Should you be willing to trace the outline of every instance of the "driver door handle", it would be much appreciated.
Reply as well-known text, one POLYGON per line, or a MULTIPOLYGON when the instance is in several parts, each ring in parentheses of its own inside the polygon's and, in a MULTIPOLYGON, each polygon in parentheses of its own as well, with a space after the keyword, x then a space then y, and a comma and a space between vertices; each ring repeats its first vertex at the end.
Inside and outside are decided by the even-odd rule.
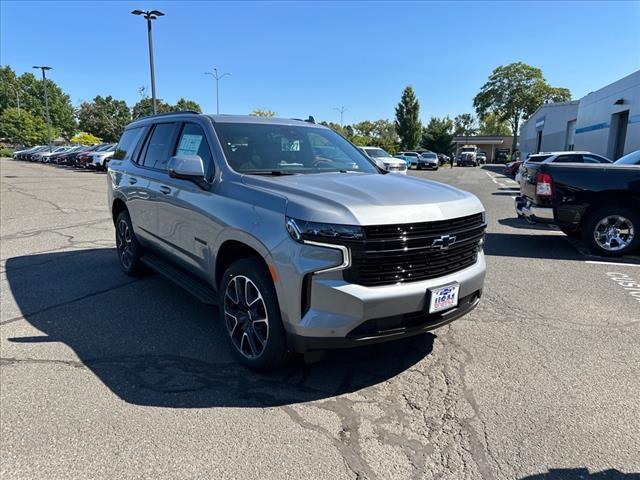
POLYGON ((160 186, 159 188, 160 192, 164 194, 168 194, 171 193, 171 189, 169 187, 165 186, 160 186))
POLYGON ((137 183, 137 179, 133 177, 130 177, 129 179, 129 183, 132 185, 137 183))

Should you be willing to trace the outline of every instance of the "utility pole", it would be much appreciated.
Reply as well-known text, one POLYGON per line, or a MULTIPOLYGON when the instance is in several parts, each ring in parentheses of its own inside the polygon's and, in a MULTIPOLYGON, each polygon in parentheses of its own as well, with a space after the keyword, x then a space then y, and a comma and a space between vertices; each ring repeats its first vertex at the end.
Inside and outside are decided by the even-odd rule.
POLYGON ((226 76, 231 76, 231 73, 227 73, 219 74, 217 68, 213 68, 213 72, 204 72, 204 74, 211 75, 216 81, 216 114, 219 115, 219 80, 220 80, 226 76))
POLYGON ((31 68, 37 69, 41 69, 42 73, 42 79, 44 87, 45 108, 47 127, 49 152, 53 151, 52 150, 51 127, 48 102, 47 83, 45 71, 53 69, 51 67, 45 66, 34 66, 31 68))
POLYGON ((11 87, 14 91, 16 95, 16 99, 17 107, 18 117, 20 117, 20 103, 19 90, 12 86, 11 87))
POLYGON ((337 111, 340 113, 340 123, 341 129, 343 126, 343 115, 346 110, 347 112, 347 109, 343 106, 339 107, 339 108, 337 107, 333 109, 337 111))
POLYGON ((141 15, 147 20, 148 44, 149 51, 150 73, 151 79, 152 99, 153 115, 157 114, 156 95, 153 49, 152 36, 152 21, 165 14, 157 10, 146 11, 140 10, 135 10, 130 13, 137 15, 141 15))

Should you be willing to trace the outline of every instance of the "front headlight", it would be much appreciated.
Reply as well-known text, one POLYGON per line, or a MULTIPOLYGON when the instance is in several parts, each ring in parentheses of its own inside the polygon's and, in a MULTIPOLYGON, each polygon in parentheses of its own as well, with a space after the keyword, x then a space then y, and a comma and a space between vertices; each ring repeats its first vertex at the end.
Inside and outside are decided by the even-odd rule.
POLYGON ((288 217, 286 220, 286 228, 291 238, 299 242, 307 241, 326 242, 331 243, 331 240, 360 240, 364 239, 364 232, 361 226, 356 226, 306 221, 288 217))

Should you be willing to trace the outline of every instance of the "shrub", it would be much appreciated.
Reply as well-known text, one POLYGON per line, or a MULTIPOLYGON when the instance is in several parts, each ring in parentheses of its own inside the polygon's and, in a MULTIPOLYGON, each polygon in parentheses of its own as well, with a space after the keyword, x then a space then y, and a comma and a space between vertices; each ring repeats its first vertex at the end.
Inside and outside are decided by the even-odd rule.
POLYGON ((0 157, 11 157, 12 153, 13 155, 14 150, 10 148, 0 148, 0 157))

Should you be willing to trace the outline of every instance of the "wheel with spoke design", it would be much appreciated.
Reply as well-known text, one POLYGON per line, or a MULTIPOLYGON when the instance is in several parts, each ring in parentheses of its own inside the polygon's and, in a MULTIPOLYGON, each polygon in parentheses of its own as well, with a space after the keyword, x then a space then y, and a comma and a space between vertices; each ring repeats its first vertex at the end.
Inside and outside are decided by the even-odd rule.
POLYGON ((282 323, 275 288, 267 269, 261 259, 249 258, 236 261, 224 273, 219 290, 220 300, 220 315, 226 330, 228 340, 236 357, 249 368, 262 371, 276 369, 286 361, 287 355, 286 336, 282 323))
POLYGON ((607 256, 617 256, 629 253, 640 246, 640 215, 632 210, 622 207, 603 207, 590 214, 583 230, 583 239, 594 253, 607 256))
POLYGON ((116 220, 116 246, 119 262, 126 275, 135 276, 141 273, 142 267, 140 260, 142 249, 138 242, 134 232, 128 212, 125 210, 120 213, 116 220))

